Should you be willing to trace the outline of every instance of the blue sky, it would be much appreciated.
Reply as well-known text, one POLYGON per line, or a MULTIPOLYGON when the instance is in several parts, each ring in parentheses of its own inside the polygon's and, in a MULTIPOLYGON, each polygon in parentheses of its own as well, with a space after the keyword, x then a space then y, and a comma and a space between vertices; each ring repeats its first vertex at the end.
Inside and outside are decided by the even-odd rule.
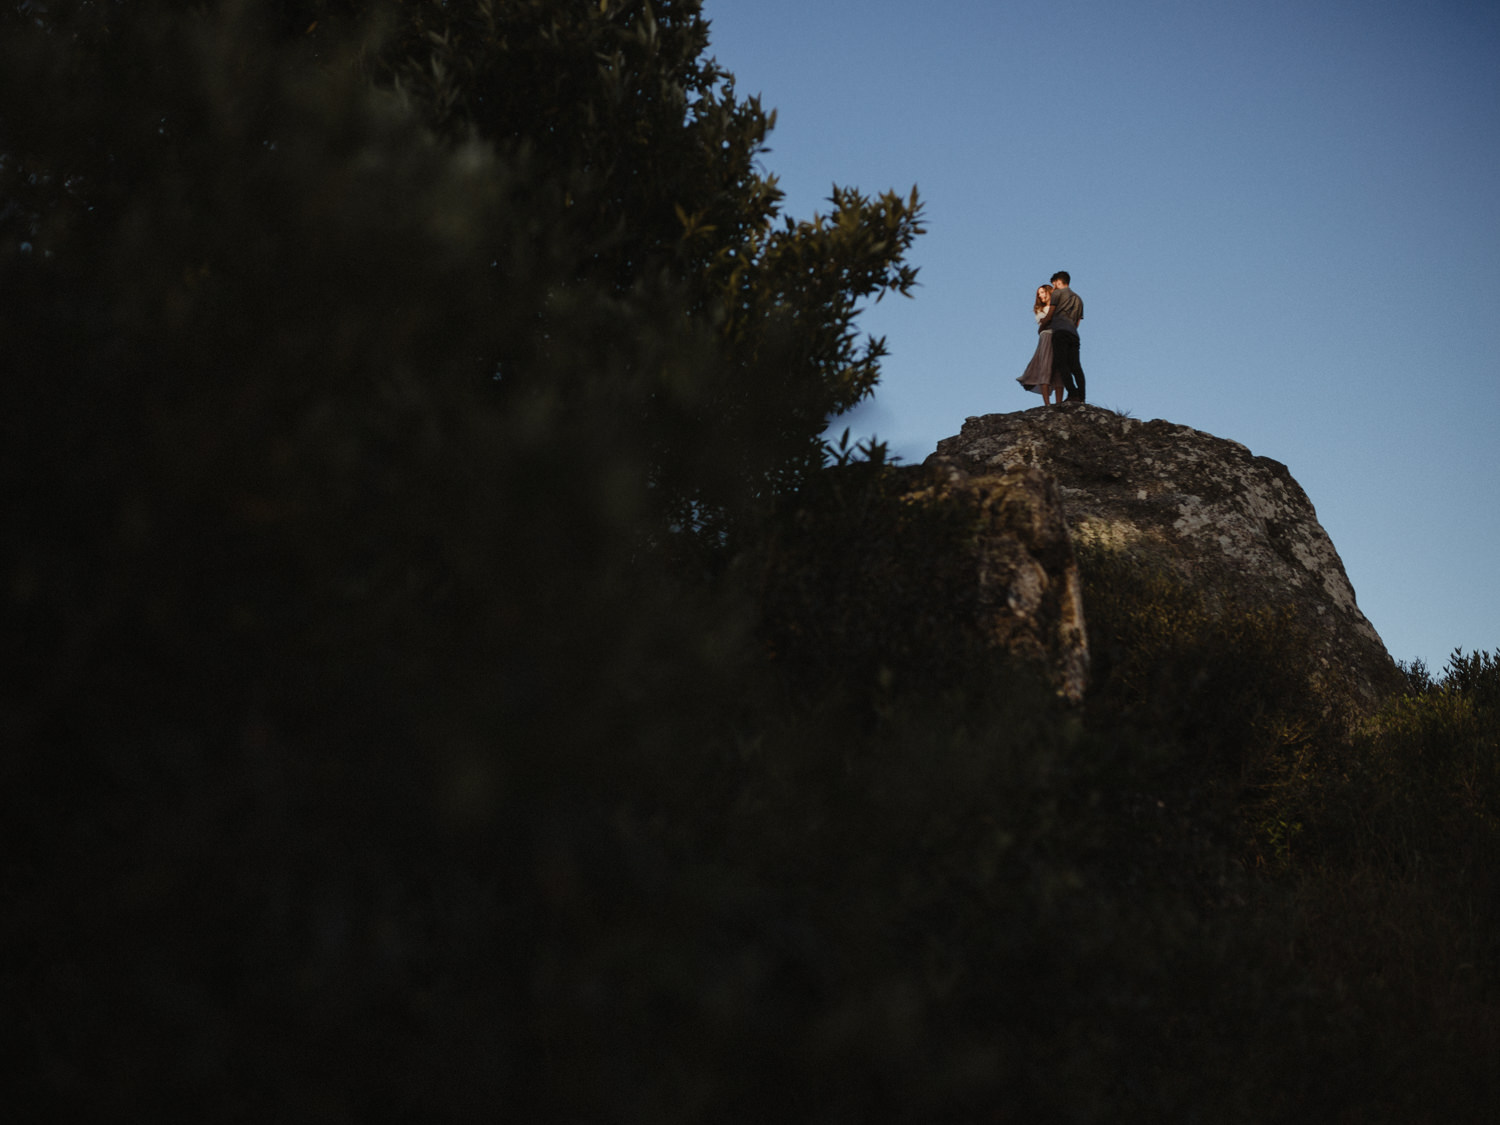
POLYGON ((1311 499, 1342 558, 1362 608, 1397 659, 1423 658, 1436 671, 1454 648, 1500 650, 1500 314, 1500 4, 1482 3, 1093 2, 1046 6, 981 0, 706 0, 714 56, 736 76, 739 95, 758 94, 779 116, 764 163, 787 191, 785 212, 800 219, 824 210, 834 182, 870 193, 919 187, 929 227, 910 257, 921 269, 915 300, 888 299, 863 314, 863 329, 886 338, 891 351, 876 398, 837 424, 885 440, 906 462, 920 461, 970 415, 1029 409, 1038 401, 1014 383, 1034 348, 1031 295, 1056 269, 1068 269, 1087 309, 1081 348, 1091 403, 1200 428, 1285 463, 1311 499))

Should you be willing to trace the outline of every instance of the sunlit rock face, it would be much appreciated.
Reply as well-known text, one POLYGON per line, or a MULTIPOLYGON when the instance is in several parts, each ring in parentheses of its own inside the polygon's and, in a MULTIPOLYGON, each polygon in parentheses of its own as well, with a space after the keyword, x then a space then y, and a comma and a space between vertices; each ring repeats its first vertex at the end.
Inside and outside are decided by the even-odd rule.
POLYGON ((1375 629, 1360 610, 1336 549, 1318 521, 1312 503, 1282 463, 1254 455, 1241 444, 1161 420, 1142 422, 1101 408, 1082 404, 968 418, 959 435, 942 440, 927 465, 949 467, 972 475, 1008 472, 1027 465, 1055 479, 1074 542, 1103 544, 1167 565, 1215 601, 1290 605, 1301 620, 1313 627, 1323 649, 1313 655, 1319 669, 1336 674, 1369 703, 1394 684, 1397 670, 1375 629))
POLYGON ((1041 669, 1060 695, 1074 702, 1082 700, 1088 683, 1089 659, 1078 571, 1058 485, 1049 475, 1022 463, 971 472, 956 462, 929 457, 922 487, 911 492, 912 499, 919 500, 926 494, 945 493, 974 501, 979 518, 972 545, 972 564, 983 628, 992 644, 1041 669))

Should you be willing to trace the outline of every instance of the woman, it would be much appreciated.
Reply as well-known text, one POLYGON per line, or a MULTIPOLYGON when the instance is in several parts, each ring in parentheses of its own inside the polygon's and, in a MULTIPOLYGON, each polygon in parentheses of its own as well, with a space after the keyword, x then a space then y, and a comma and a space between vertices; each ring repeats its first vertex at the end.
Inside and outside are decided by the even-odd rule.
MULTIPOLYGON (((1052 393, 1056 393, 1058 404, 1062 402, 1063 390, 1062 380, 1053 376, 1052 328, 1039 328, 1037 348, 1030 362, 1018 380, 1026 389, 1041 393, 1045 405, 1050 404, 1052 393)), ((1052 290, 1050 285, 1044 284, 1037 289, 1033 310, 1035 320, 1040 324, 1048 312, 1052 290)))

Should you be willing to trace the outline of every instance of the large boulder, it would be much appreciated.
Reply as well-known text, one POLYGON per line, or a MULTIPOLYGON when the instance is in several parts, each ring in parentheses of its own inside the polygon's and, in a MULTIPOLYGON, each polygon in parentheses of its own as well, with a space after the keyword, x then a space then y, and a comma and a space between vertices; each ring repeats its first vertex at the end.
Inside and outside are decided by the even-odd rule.
POLYGON ((1055 480, 1075 542, 1126 551, 1145 562, 1166 566, 1206 596, 1209 604, 1267 604, 1291 608, 1317 640, 1310 673, 1348 688, 1356 698, 1371 705, 1398 682, 1399 673, 1376 630, 1361 612, 1340 559, 1305 493, 1282 463, 1254 455, 1242 444, 1161 420, 1144 422, 1101 408, 1080 404, 968 418, 958 435, 942 440, 926 463, 929 470, 972 477, 1036 470, 1055 480))

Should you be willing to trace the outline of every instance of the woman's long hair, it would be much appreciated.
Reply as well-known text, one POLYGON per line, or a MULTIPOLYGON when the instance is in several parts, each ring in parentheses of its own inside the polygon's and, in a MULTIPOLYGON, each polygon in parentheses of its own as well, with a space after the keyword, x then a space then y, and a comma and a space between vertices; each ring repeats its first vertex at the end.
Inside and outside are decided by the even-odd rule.
POLYGON ((1051 285, 1042 285, 1037 288, 1033 309, 1034 314, 1046 306, 1050 301, 1044 300, 1042 295, 1044 290, 1050 295, 1051 289, 1051 285))

